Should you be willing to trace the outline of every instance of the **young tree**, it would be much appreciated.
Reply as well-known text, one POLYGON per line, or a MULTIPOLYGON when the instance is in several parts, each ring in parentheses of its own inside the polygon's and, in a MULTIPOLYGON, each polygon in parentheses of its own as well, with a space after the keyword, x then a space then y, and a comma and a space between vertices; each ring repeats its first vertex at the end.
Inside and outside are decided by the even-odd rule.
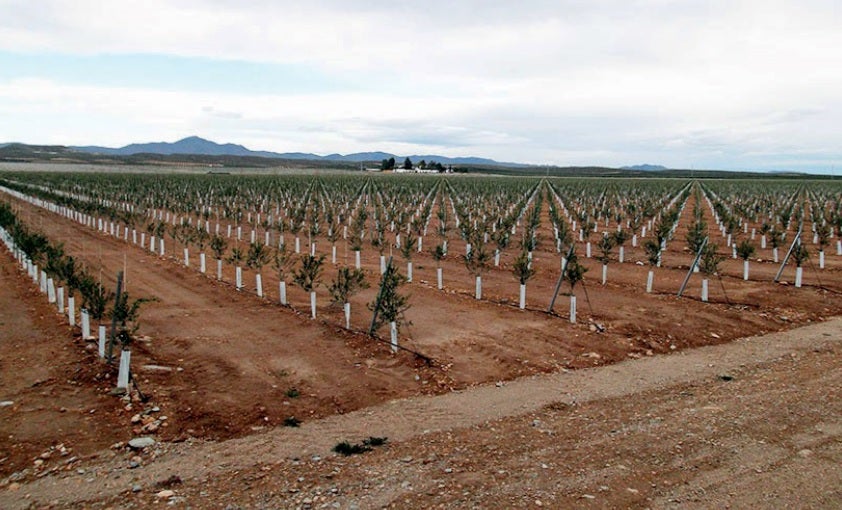
POLYGON ((366 281, 364 272, 359 269, 354 269, 347 267, 342 267, 338 271, 336 276, 328 288, 333 303, 342 305, 344 310, 346 329, 350 329, 350 320, 351 310, 350 297, 361 290, 370 287, 366 281))
POLYGON ((565 280, 567 280, 570 285, 570 322, 574 324, 576 323, 576 304, 575 286, 583 279, 587 269, 579 263, 578 258, 574 252, 568 260, 565 269, 565 280))
POLYGON ((273 259, 273 268, 275 269, 279 282, 279 295, 280 303, 285 306, 287 305, 286 284, 287 273, 290 267, 293 263, 292 256, 286 244, 281 244, 273 259))
POLYGON ((607 270, 610 259, 611 251, 615 245, 614 237, 610 235, 604 235, 600 240, 598 245, 600 252, 598 259, 602 264, 602 285, 605 285, 607 281, 607 270))
POLYGON ((390 324, 390 331, 391 347, 394 353, 398 351, 398 324, 404 322, 404 313, 409 307, 408 296, 399 293, 399 287, 405 283, 405 279, 399 274, 395 266, 389 263, 382 277, 379 293, 375 301, 369 304, 369 309, 377 313, 377 320, 375 324, 375 330, 386 323, 390 324))
POLYGON ((255 270, 256 274, 256 287, 258 297, 263 297, 262 274, 262 267, 269 263, 272 258, 268 247, 259 241, 255 241, 249 245, 246 261, 248 267, 255 270))
POLYGON ((413 166, 411 161, 409 157, 406 157, 403 164, 403 169, 406 170, 412 170, 413 166))
POLYGON ((736 248, 739 257, 743 259, 743 279, 748 281, 749 275, 749 260, 754 254, 756 250, 754 245, 747 239, 745 239, 740 242, 736 248))
POLYGON ((463 256, 464 263, 469 271, 475 276, 476 280, 475 298, 479 301, 482 297, 482 274, 488 270, 491 257, 481 236, 477 235, 470 251, 463 256))
POLYGON ((809 252, 806 246, 802 242, 798 241, 792 251, 791 255, 796 264, 796 269, 795 288, 801 288, 803 276, 803 263, 809 259, 809 252))
POLYGON ((702 281, 702 287, 701 300, 707 303, 709 292, 709 277, 719 273, 719 266, 726 257, 718 253, 718 245, 710 243, 704 247, 700 261, 700 271, 705 275, 702 281))
POLYGON ((648 294, 652 292, 654 277, 654 268, 660 263, 661 257, 662 243, 657 240, 649 239, 644 244, 644 248, 650 268, 647 277, 646 291, 648 294))
POLYGON ((241 290, 242 286, 242 264, 245 259, 245 254, 239 246, 235 246, 232 250, 228 258, 227 261, 235 266, 235 274, 236 290, 241 290))
POLYGON ((194 236, 195 242, 199 250, 200 262, 200 272, 204 274, 206 271, 206 257, 204 250, 208 243, 210 239, 210 235, 208 231, 203 226, 199 226, 196 230, 194 236))
POLYGON ((310 294, 311 314, 311 318, 315 319, 316 315, 316 294, 315 290, 321 281, 321 277, 322 267, 325 259, 324 255, 316 256, 308 254, 302 256, 300 260, 300 266, 293 276, 293 282, 304 290, 310 294))
POLYGON ((613 235, 615 245, 618 246, 618 259, 619 263, 624 263, 624 244, 628 241, 630 237, 627 231, 623 230, 617 230, 613 235))
POLYGON ((819 254, 819 269, 825 269, 825 248, 828 246, 830 237, 830 227, 827 225, 822 223, 817 225, 815 231, 819 254))
POLYGON ((446 251, 443 244, 438 244, 435 248, 431 250, 431 254, 434 259, 436 263, 437 279, 437 288, 442 291, 443 285, 443 270, 441 266, 441 261, 446 257, 446 251))
POLYGON ((224 255, 227 249, 228 241, 220 235, 215 235, 211 238, 210 247, 217 262, 217 280, 222 280, 222 264, 224 255))
POLYGON ((411 229, 406 234, 403 242, 400 247, 400 251, 407 263, 407 271, 406 282, 412 282, 413 278, 413 269, 412 258, 415 242, 416 244, 416 240, 411 229))
POLYGON ((522 250, 519 256, 515 260, 513 264, 513 273, 518 280, 520 285, 519 296, 519 307, 521 310, 525 309, 526 299, 526 283, 535 273, 526 250, 522 250))

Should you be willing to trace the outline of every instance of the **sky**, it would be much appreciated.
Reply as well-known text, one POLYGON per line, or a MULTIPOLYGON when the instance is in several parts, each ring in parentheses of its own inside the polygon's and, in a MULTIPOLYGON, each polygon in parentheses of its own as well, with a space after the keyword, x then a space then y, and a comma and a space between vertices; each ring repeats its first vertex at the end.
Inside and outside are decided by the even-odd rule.
POLYGON ((221 143, 238 143, 255 150, 325 154, 369 151, 482 157, 532 164, 617 166, 648 163, 676 168, 842 172, 842 4, 839 0, 605 1, 348 0, 293 2, 278 0, 0 0, 0 142, 119 146, 137 142, 174 141, 194 134, 221 143))

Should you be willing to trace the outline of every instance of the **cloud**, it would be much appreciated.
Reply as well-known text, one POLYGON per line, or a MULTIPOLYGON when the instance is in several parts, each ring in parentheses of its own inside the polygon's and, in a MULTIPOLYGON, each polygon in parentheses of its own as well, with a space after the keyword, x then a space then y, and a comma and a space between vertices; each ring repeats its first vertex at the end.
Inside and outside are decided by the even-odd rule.
MULTIPOLYGON (((0 51, 37 54, 98 55, 163 55, 202 59, 201 66, 227 61, 255 63, 254 81, 262 80, 260 67, 291 66, 287 86, 238 92, 237 85, 197 90, 185 79, 166 89, 85 82, 83 76, 73 83, 44 76, 18 76, 0 82, 0 111, 22 120, 0 136, 54 136, 48 132, 22 130, 54 115, 81 120, 75 137, 92 136, 122 125, 108 135, 109 140, 134 141, 206 130, 203 134, 266 149, 324 152, 383 149, 462 151, 509 160, 586 164, 624 164, 642 160, 680 166, 709 162, 723 165, 770 164, 758 154, 807 152, 838 160, 842 129, 842 39, 833 1, 763 2, 753 0, 690 2, 643 0, 599 2, 526 0, 517 4, 499 1, 333 1, 297 2, 213 0, 106 2, 91 0, 12 1, 0 2, 0 51), (354 90, 334 85, 354 83, 354 90)), ((78 143, 107 142, 87 139, 78 143)))

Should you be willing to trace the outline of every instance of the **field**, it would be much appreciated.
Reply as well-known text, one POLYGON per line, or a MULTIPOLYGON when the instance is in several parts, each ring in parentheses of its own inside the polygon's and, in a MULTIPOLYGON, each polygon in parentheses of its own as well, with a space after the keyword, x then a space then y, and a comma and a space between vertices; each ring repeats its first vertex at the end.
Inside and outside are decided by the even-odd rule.
MULTIPOLYGON (((300 421, 302 431, 341 414, 361 412, 398 399, 447 394, 489 384, 493 389, 527 375, 550 374, 681 352, 828 320, 842 310, 842 259, 838 235, 842 225, 842 185, 836 182, 651 179, 588 179, 331 174, 275 176, 7 172, 0 175, 6 230, 18 223, 18 246, 59 285, 73 287, 59 263, 70 256, 91 280, 91 289, 76 288, 77 305, 116 288, 118 271, 131 299, 143 298, 131 345, 134 378, 149 402, 121 402, 110 394, 118 372, 97 358, 95 346, 67 325, 7 250, 2 254, 5 310, 13 310, 3 324, 23 340, 13 346, 25 354, 0 358, 9 416, 0 426, 0 477, 28 471, 5 484, 31 481, 57 466, 49 457, 35 467, 32 460, 65 438, 86 455, 141 434, 166 442, 221 441, 293 430, 282 425, 300 421), (381 273, 390 260, 399 277, 383 293, 381 273), (40 399, 69 393, 75 396, 61 406, 37 404, 40 399), (371 336, 372 308, 378 308, 377 328, 371 336), (700 249, 701 271, 689 271, 700 249), (40 234, 53 249, 31 241, 40 234), (547 312, 565 268, 552 312, 547 312), (689 273, 687 290, 677 295, 689 273), (77 431, 82 420, 92 428, 77 431)), ((368 435, 382 434, 374 423, 368 435)))

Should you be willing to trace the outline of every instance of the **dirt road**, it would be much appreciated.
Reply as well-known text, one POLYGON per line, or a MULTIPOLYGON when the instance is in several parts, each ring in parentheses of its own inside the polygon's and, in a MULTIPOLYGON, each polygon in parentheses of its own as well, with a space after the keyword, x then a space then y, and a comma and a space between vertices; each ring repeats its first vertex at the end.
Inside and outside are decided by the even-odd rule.
POLYGON ((632 360, 612 366, 535 377, 438 396, 412 398, 304 424, 300 429, 278 428, 266 433, 219 443, 183 443, 153 447, 141 469, 127 469, 130 453, 111 451, 85 466, 85 474, 68 473, 46 477, 0 494, 0 507, 23 508, 30 504, 68 506, 97 502, 104 505, 143 506, 151 503, 164 485, 172 485, 174 502, 197 508, 224 508, 227 504, 272 507, 317 507, 338 502, 340 508, 401 507, 510 507, 592 505, 596 507, 725 507, 838 507, 842 502, 842 382, 840 333, 842 318, 798 329, 659 357, 632 360), (343 458, 329 452, 341 440, 357 441, 370 436, 389 436, 388 446, 359 457, 343 458))

